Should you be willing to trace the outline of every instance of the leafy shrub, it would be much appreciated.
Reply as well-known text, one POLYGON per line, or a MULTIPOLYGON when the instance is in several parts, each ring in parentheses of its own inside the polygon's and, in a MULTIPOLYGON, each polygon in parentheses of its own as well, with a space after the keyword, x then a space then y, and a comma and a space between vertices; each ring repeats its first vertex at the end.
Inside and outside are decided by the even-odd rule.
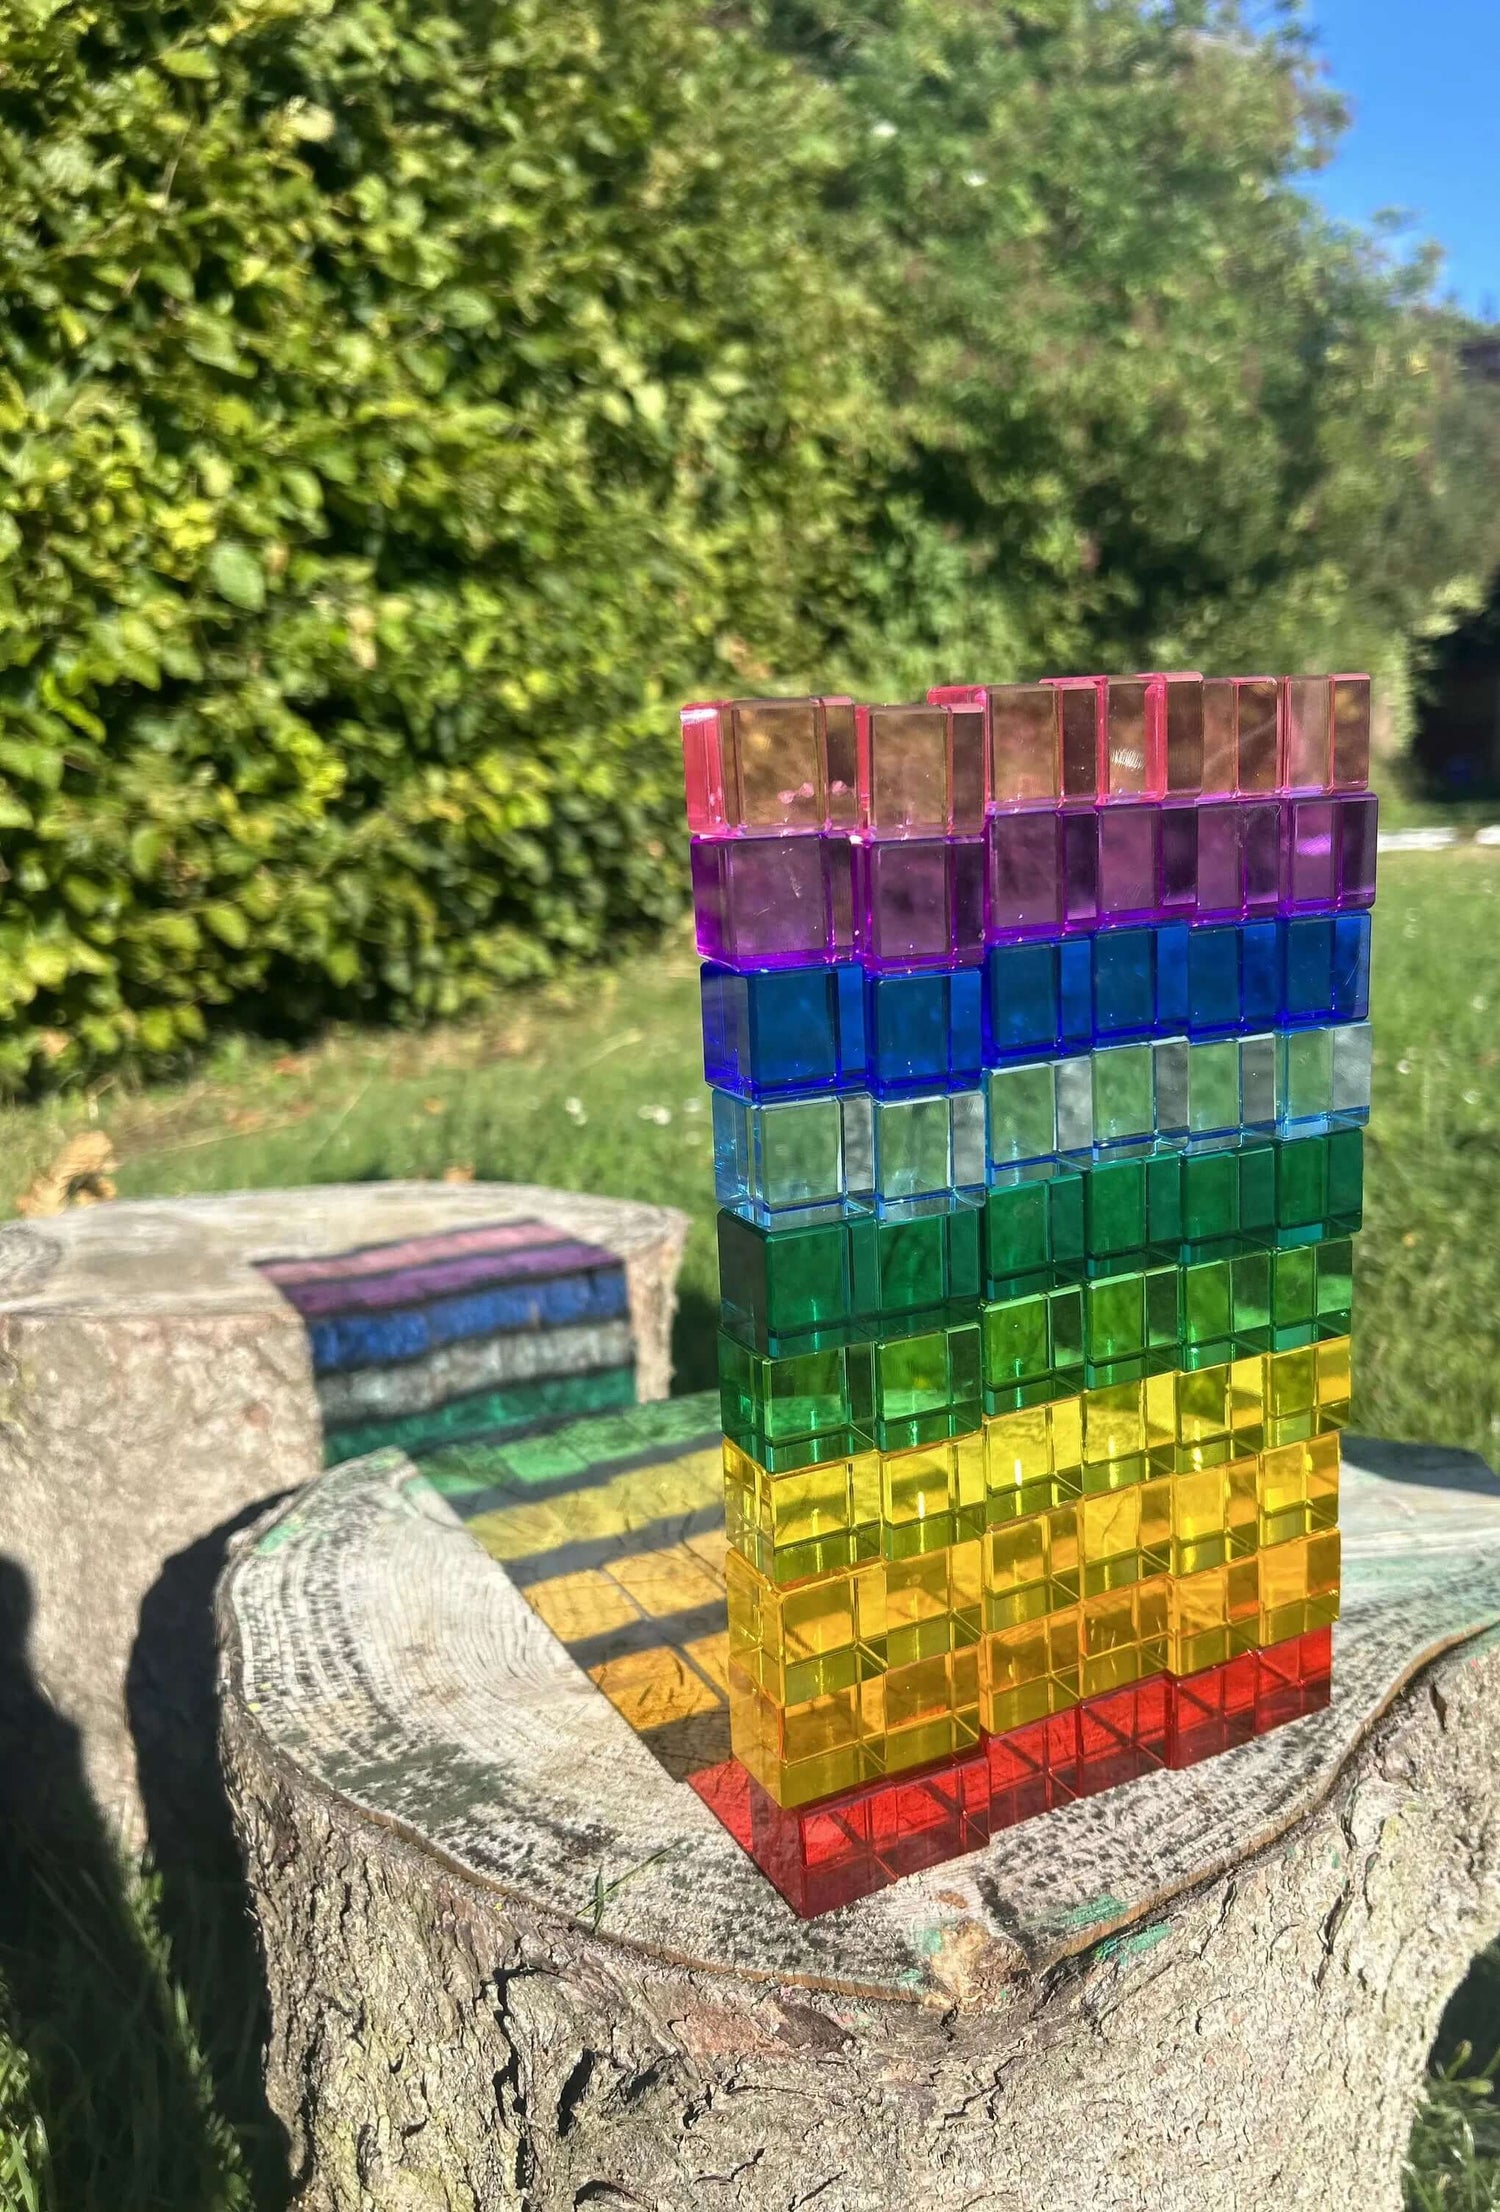
POLYGON ((1014 640, 1013 673, 1084 668, 1370 666, 1402 679, 1408 639, 1479 593, 1500 552, 1494 485, 1500 466, 1497 397, 1461 375, 1455 321, 1430 309, 1433 261, 1393 262, 1379 240, 1329 221, 1298 187, 1342 127, 1342 111, 1317 72, 1296 2, 1274 11, 1208 0, 755 0, 763 37, 837 91, 850 156, 828 195, 826 240, 885 309, 891 336, 889 384, 903 448, 887 488, 904 502, 899 529, 884 531, 894 555, 944 529, 961 534, 968 565, 964 613, 934 598, 925 659, 955 651, 941 625, 977 632, 972 668, 992 638, 1014 640))
POLYGON ((805 653, 808 598, 838 571, 874 429, 859 370, 867 309, 803 234, 829 154, 818 89, 677 1, 187 0, 184 5, 18 0, 4 42, 0 166, 0 1084, 191 1046, 214 1007, 293 1020, 360 1006, 394 1017, 451 1014, 507 979, 663 918, 681 903, 674 699, 693 674, 755 651, 783 663, 805 653))
POLYGON ((11 0, 0 59, 0 1089, 191 1049, 214 1017, 285 1027, 340 1012, 409 1020, 462 1012, 503 982, 661 923, 684 896, 673 705, 686 692, 837 681, 907 694, 930 679, 1084 666, 1371 663, 1402 680, 1408 640, 1475 600, 1497 552, 1495 405, 1457 375, 1453 327, 1425 304, 1428 278, 1318 215, 1295 187, 1337 118, 1309 71, 1292 10, 1252 37, 1234 0, 758 0, 733 13, 669 0, 11 0))

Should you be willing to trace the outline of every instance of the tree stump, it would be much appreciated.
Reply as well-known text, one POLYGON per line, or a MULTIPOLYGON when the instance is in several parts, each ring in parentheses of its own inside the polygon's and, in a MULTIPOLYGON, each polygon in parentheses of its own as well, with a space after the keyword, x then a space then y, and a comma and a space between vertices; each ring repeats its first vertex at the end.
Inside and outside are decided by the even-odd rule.
POLYGON ((408 1182, 105 1205, 0 1231, 0 1613, 0 1644, 29 1653, 0 1687, 0 1793, 34 1813, 48 1780, 36 1770, 42 1718, 60 1715, 79 1732, 85 1778, 99 1807, 138 1845, 147 1830, 142 1767, 154 1843, 189 1838, 199 1808, 221 1800, 214 1746, 211 1598, 228 1528, 318 1472, 323 1459, 319 1404, 303 1320, 256 1262, 344 1253, 358 1247, 529 1218, 600 1246, 624 1260, 640 1394, 661 1397, 670 1385, 669 1335, 686 1220, 673 1210, 523 1186, 408 1182))
POLYGON ((1445 1997, 1500 1922, 1500 1838, 1493 1798, 1500 1708, 1500 1485, 1475 1458, 1354 1442, 1344 1487, 1345 1589, 1331 1707, 1186 1772, 1164 1772, 1010 1830, 988 1846, 815 1920, 798 1920, 696 1797, 592 1682, 430 1479, 387 1451, 333 1470, 239 1543, 219 1589, 223 1757, 259 1920, 272 2008, 267 2091, 291 2138, 301 2212, 652 2207, 652 2212, 922 2207, 1255 2212, 1392 2212, 1427 2053, 1445 1997))

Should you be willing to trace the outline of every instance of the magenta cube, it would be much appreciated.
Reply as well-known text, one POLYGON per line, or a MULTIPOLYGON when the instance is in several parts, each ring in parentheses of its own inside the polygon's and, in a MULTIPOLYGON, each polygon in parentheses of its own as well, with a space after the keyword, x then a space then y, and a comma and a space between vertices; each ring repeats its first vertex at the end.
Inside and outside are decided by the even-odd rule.
POLYGON ((1062 922, 1061 836, 1057 812, 1046 810, 991 813, 988 825, 988 907, 985 931, 990 938, 1054 931, 1062 922))
POLYGON ((1275 913, 1281 901, 1283 819, 1281 805, 1275 800, 1249 802, 1241 807, 1242 909, 1247 916, 1275 913))
POLYGON ((1097 824, 1101 814, 1092 810, 1085 812, 1064 812, 1060 818, 1062 845, 1062 887, 1064 924, 1070 929, 1093 927, 1098 918, 1098 845, 1097 824))
POLYGON ((855 897, 857 950, 865 963, 876 970, 979 958, 983 952, 985 854, 984 839, 880 839, 857 847, 855 897))
POLYGON ((1101 921, 1136 920, 1157 910, 1157 892, 1160 807, 1149 805, 1118 805, 1100 810, 1098 817, 1098 913, 1101 921))
POLYGON ((1327 909, 1334 905, 1337 881, 1334 834, 1335 804, 1330 798, 1298 798, 1290 801, 1284 850, 1287 872, 1283 902, 1290 908, 1327 909))
POLYGON ((1376 796, 1368 792, 1336 800, 1338 864, 1337 902, 1342 909, 1369 908, 1375 897, 1378 802, 1376 796))
POLYGON ((1240 802, 1206 803, 1197 809, 1197 913, 1201 918, 1238 916, 1244 910, 1244 889, 1242 871, 1242 833, 1247 810, 1240 802))
POLYGON ((1161 909, 1164 917, 1191 918, 1198 901, 1199 843, 1198 806, 1188 803, 1165 805, 1161 811, 1159 880, 1161 909))
POLYGON ((691 867, 699 951, 706 957, 734 966, 775 966, 849 957, 853 940, 849 840, 840 837, 768 836, 692 840, 691 867))

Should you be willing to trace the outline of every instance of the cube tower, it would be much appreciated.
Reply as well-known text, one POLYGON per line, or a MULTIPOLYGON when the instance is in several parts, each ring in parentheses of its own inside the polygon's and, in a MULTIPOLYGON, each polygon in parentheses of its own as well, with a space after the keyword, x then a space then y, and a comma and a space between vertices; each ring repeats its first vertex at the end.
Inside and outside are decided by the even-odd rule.
POLYGON ((1206 1756, 1327 1702, 1339 1582, 1339 1433, 1348 1413, 1351 1276, 1370 1092, 1369 952, 1376 844, 1367 679, 1155 676, 932 690, 925 705, 880 707, 836 697, 692 705, 682 715, 717 1194, 733 1760, 694 1781, 798 1912, 823 1911, 1076 1796, 1206 1756))

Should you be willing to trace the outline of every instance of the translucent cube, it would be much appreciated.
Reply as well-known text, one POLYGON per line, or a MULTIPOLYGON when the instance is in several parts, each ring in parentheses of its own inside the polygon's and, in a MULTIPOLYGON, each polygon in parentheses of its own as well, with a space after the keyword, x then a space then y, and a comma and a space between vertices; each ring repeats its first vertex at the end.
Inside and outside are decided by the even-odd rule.
POLYGON ((1225 1039, 1211 1042, 1193 1042, 1188 1049, 1188 1128, 1191 1136, 1215 1135, 1239 1128, 1241 1116, 1240 1074, 1240 1048, 1237 1040, 1225 1039))
POLYGON ((800 1211, 838 1210, 870 1201, 870 1100, 866 1094, 755 1103, 718 1090, 712 1094, 716 1194, 721 1204, 762 1223, 800 1211))
POLYGON ((1056 690, 1043 684, 1017 684, 990 687, 987 694, 991 765, 991 797, 996 807, 1019 807, 1058 799, 1061 794, 1060 725, 1056 690))
POLYGON ((784 833, 854 827, 856 818, 854 707, 846 697, 748 700, 689 705, 681 716, 690 829, 699 836, 758 830, 784 833))
POLYGON ((1158 1039, 1153 1045, 1155 1108, 1155 1131, 1160 1138, 1185 1137, 1189 1128, 1189 1075, 1191 1046, 1186 1038, 1158 1039))
POLYGON ((1332 765, 1332 686, 1328 677, 1293 677, 1285 680, 1283 691, 1282 754, 1280 784, 1285 791, 1324 791, 1329 789, 1332 765))
POLYGON ((1368 675, 1346 674, 1332 677, 1332 786, 1339 791, 1362 791, 1368 782, 1371 723, 1371 684, 1368 675))
POLYGON ((1241 1126, 1248 1130, 1273 1128, 1276 1118, 1277 1084, 1277 1038, 1273 1032, 1241 1038, 1239 1042, 1240 1074, 1240 1106, 1241 1126))
POLYGON ((987 1078, 985 1094, 988 1106, 988 1159, 997 1167, 1050 1158, 1058 1149, 1054 1069, 1049 1062, 1038 1061, 992 1070, 987 1078))
POLYGON ((879 1204, 918 1199, 946 1192, 953 1187, 952 1132, 952 1102, 947 1094, 919 1098, 875 1101, 872 1109, 875 1195, 879 1204))
POLYGON ((882 837, 979 834, 985 825, 985 716, 979 706, 925 705, 857 708, 860 826, 882 837))
MULTIPOLYGON (((1053 1064, 1058 1152, 1062 1154, 1091 1151, 1095 1143, 1094 1092, 1094 1059, 1100 1056, 1082 1056, 1059 1061, 1053 1064)), ((1150 1047, 1114 1048, 1119 1052, 1144 1052, 1149 1056, 1150 1047)))
POLYGON ((1324 1027, 1284 1033, 1279 1041, 1278 1098, 1278 1126, 1287 1133, 1302 1133, 1326 1127, 1333 1107, 1334 1032, 1324 1027))
MULTIPOLYGON (((1154 1124, 1153 1061, 1150 1043, 1107 1048, 1092 1055, 1092 1104, 1093 1141, 1100 1146, 1150 1138, 1154 1124)), ((1062 1125, 1061 1092, 1062 1069, 1075 1063, 1059 1064, 1060 1099, 1059 1112, 1060 1130, 1062 1125)))
POLYGON ((854 943, 850 843, 846 836, 759 836, 692 840, 691 873, 699 949, 706 958, 730 965, 787 965, 847 957, 854 943))
POLYGON ((1332 1057, 1331 1111, 1335 1114, 1359 1122, 1367 1121, 1370 1112, 1372 1084, 1373 1034, 1370 1023, 1366 1021, 1337 1027, 1331 1031, 1332 1057))

